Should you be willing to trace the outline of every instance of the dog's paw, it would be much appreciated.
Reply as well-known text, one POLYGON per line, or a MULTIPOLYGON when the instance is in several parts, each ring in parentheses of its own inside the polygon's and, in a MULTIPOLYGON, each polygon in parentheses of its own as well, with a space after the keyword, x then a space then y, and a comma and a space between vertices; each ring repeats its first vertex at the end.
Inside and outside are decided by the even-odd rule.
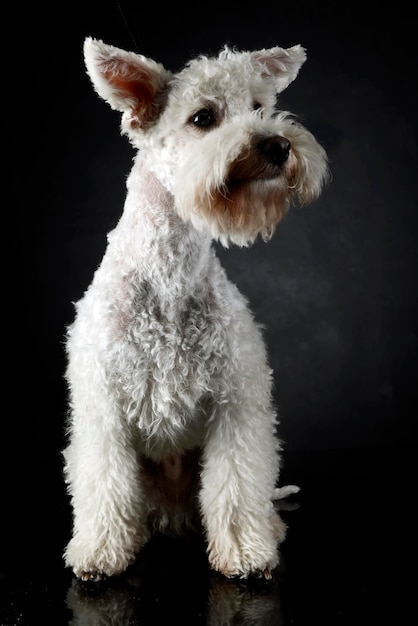
POLYGON ((275 517, 273 527, 263 533, 256 534, 252 531, 245 533, 234 527, 230 532, 218 532, 215 539, 208 544, 208 558, 211 567, 228 578, 236 578, 263 577, 268 580, 272 578, 272 572, 279 563, 278 543, 284 538, 286 527, 280 519, 275 517))
POLYGON ((73 569, 74 573, 80 580, 85 581, 94 582, 98 582, 108 577, 104 572, 94 569, 87 571, 74 567, 73 569))
POLYGON ((234 548, 225 553, 220 553, 213 549, 209 551, 209 561, 211 568, 228 578, 236 578, 263 577, 269 581, 272 577, 272 572, 279 563, 279 557, 277 547, 269 554, 247 554, 234 548))
POLYGON ((119 575, 125 571, 128 566, 134 562, 139 546, 135 549, 134 547, 119 546, 111 545, 109 541, 100 546, 93 547, 91 544, 84 544, 75 536, 69 543, 65 551, 64 558, 66 566, 72 568, 76 577, 84 581, 98 582, 108 577, 119 575))

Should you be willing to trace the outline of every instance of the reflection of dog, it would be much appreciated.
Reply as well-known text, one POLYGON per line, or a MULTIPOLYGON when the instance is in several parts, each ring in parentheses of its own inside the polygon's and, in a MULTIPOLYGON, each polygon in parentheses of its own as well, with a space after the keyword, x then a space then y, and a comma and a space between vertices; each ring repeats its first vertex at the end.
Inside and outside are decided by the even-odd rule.
POLYGON ((272 379, 262 335, 238 289, 228 281, 211 244, 212 240, 247 246, 259 236, 268 239, 293 199, 305 203, 318 196, 327 177, 326 155, 313 136, 287 113, 275 110, 277 95, 295 78, 306 56, 301 46, 240 52, 225 47, 216 58, 200 57, 190 62, 179 74, 172 74, 154 61, 89 38, 85 41, 85 59, 89 75, 98 94, 122 114, 122 129, 139 151, 127 183, 128 190, 123 215, 108 239, 108 248, 88 290, 76 306, 76 317, 67 337, 68 365, 66 375, 70 393, 69 442, 65 452, 65 474, 74 514, 74 534, 66 549, 65 560, 79 578, 95 580, 122 572, 154 531, 178 531, 198 520, 206 537, 210 567, 229 577, 263 573, 268 577, 278 562, 277 543, 284 539, 285 528, 271 501, 293 489, 276 490, 280 452, 276 431, 276 416, 271 399, 272 379))

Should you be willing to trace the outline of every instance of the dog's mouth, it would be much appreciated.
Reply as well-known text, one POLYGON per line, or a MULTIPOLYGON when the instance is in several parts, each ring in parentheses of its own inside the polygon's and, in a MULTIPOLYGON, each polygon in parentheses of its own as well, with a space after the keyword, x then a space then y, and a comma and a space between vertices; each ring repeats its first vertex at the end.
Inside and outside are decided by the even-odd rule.
POLYGON ((229 171, 227 179, 227 188, 231 189, 239 185, 256 180, 267 180, 276 178, 283 174, 284 169, 291 153, 291 142, 282 136, 274 136, 272 137, 262 138, 254 141, 252 146, 245 149, 231 165, 229 171))

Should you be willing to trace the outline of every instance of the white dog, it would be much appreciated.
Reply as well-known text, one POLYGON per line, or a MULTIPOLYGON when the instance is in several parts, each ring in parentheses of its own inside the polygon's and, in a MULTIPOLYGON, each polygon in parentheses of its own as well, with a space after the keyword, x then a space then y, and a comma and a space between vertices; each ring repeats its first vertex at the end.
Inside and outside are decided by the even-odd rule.
POLYGON ((268 240, 293 200, 305 203, 317 197, 328 177, 327 156, 313 136, 288 113, 276 109, 276 96, 294 80, 306 56, 302 46, 241 52, 225 47, 216 58, 197 57, 175 75, 154 60, 87 38, 84 49, 87 71, 97 93, 122 115, 121 128, 138 151, 128 182, 124 211, 116 228, 109 234, 107 250, 89 288, 76 306, 76 316, 67 336, 69 406, 68 433, 64 472, 73 509, 73 535, 65 551, 65 562, 82 580, 95 580, 123 572, 153 532, 181 532, 189 527, 205 533, 210 567, 228 577, 269 576, 279 560, 278 544, 285 537, 285 527, 274 507, 273 500, 296 490, 290 486, 278 489, 280 454, 276 413, 272 401, 272 372, 268 365, 264 340, 244 297, 227 278, 214 251, 213 240, 247 246, 259 236, 268 240))

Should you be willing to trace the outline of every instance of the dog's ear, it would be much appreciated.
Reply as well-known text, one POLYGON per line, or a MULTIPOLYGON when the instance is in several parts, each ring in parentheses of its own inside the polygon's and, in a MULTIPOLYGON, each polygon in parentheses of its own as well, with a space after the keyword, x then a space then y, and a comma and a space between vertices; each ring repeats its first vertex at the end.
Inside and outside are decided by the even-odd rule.
POLYGON ((96 91, 112 108, 123 113, 123 127, 128 131, 127 125, 132 129, 144 126, 155 119, 158 115, 167 83, 172 75, 162 65, 144 56, 108 45, 99 40, 88 37, 84 43, 84 56, 87 72, 96 91))
POLYGON ((262 75, 273 77, 276 83, 277 93, 283 91, 296 77, 302 65, 306 59, 306 51, 301 45, 296 45, 286 49, 279 47, 275 47, 268 49, 264 49, 252 52, 251 55, 252 61, 262 66, 262 75))

